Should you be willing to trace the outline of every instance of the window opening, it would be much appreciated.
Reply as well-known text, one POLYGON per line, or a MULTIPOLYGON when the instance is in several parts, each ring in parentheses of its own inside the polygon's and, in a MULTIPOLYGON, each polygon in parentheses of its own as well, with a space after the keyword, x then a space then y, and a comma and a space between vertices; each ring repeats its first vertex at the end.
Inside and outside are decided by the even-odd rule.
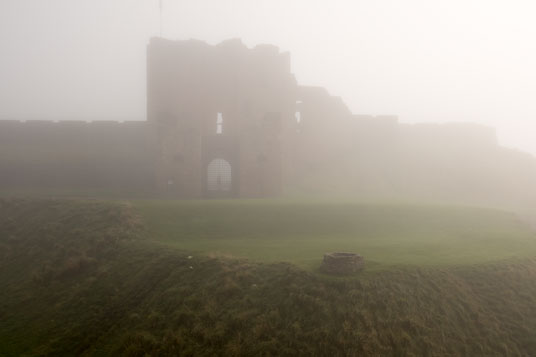
POLYGON ((222 134, 223 132, 223 113, 219 112, 218 111, 217 118, 217 124, 216 133, 218 134, 222 134))
POLYGON ((297 111, 295 114, 296 121, 299 125, 301 122, 301 112, 297 111))

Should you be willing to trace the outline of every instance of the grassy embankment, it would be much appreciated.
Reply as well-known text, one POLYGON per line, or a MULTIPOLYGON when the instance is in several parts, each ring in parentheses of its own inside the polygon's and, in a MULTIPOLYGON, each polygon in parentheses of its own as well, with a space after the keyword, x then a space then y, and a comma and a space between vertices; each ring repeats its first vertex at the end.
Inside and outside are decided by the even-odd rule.
POLYGON ((133 206, 111 203, 57 200, 0 200, 0 355, 175 355, 180 354, 263 355, 531 355, 536 349, 536 265, 533 234, 513 216, 502 212, 468 208, 355 205, 321 205, 285 202, 136 202, 133 206), (331 278, 312 272, 325 250, 357 250, 375 262, 376 271, 347 278, 331 278), (206 256, 213 251, 254 258, 249 260, 206 256), (268 263, 283 260, 295 262, 308 271, 287 263, 268 263))

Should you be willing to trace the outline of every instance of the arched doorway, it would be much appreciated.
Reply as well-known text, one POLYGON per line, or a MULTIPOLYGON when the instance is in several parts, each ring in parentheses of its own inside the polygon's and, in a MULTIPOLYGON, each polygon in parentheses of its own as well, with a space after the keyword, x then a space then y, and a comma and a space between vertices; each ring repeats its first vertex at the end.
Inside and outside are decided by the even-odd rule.
POLYGON ((217 158, 212 160, 208 165, 207 170, 207 189, 210 195, 217 196, 229 196, 232 190, 232 170, 231 166, 229 162, 221 158, 217 158))

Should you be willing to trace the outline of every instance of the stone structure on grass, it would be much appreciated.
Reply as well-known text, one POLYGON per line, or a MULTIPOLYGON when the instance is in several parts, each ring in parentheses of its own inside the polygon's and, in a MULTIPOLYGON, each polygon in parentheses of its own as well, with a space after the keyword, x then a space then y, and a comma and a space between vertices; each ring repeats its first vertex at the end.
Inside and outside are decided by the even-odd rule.
POLYGON ((325 253, 321 267, 321 271, 328 274, 337 275, 346 275, 356 273, 364 268, 364 259, 361 255, 353 253, 339 252, 332 253, 325 253))

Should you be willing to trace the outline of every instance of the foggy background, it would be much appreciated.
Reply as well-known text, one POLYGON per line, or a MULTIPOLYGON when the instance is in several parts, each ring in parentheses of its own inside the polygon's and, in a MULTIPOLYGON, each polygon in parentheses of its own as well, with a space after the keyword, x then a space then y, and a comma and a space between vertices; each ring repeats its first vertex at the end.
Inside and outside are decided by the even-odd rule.
MULTIPOLYGON (((341 96, 355 114, 397 114, 402 122, 471 121, 496 127, 502 144, 536 153, 536 111, 533 96, 536 91, 536 22, 534 18, 536 4, 530 1, 458 0, 445 1, 391 0, 346 1, 340 0, 163 0, 162 37, 173 39, 200 39, 214 44, 226 39, 239 37, 250 47, 262 43, 271 43, 292 54, 292 70, 300 84, 325 86, 331 94, 341 96)), ((78 119, 145 120, 145 52, 149 37, 160 35, 159 0, 0 0, 0 119, 78 119)))

